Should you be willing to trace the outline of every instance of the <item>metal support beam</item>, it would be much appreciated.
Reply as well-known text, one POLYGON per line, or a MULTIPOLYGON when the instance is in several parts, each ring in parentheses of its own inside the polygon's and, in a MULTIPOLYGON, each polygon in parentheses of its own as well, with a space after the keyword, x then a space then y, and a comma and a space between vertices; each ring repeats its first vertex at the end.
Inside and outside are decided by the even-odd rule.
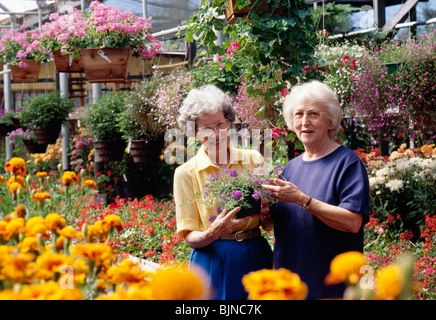
MULTIPOLYGON (((62 125, 62 167, 63 171, 70 170, 70 163, 68 155, 69 148, 70 132, 70 125, 67 119, 62 125)), ((68 73, 60 72, 59 75, 59 83, 60 93, 62 97, 69 97, 68 80, 68 73)))
MULTIPOLYGON (((6 112, 14 110, 12 102, 12 98, 11 77, 10 67, 8 64, 4 64, 3 69, 3 79, 4 87, 3 85, 4 93, 4 100, 5 110, 6 112)), ((10 139, 11 138, 7 137, 5 139, 5 145, 6 161, 9 161, 13 156, 13 148, 12 144, 9 143, 10 139)))
POLYGON ((376 28, 380 28, 384 25, 386 20, 386 16, 385 12, 386 8, 385 0, 373 0, 374 16, 374 20, 375 26, 376 28))

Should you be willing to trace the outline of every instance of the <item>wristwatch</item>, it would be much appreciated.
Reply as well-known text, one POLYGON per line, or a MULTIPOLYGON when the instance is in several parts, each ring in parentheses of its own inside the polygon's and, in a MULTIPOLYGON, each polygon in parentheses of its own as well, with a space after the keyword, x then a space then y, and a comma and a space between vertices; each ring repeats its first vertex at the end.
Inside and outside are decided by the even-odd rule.
POLYGON ((304 210, 308 210, 310 204, 312 200, 312 197, 309 197, 309 199, 305 205, 302 205, 302 207, 304 210))

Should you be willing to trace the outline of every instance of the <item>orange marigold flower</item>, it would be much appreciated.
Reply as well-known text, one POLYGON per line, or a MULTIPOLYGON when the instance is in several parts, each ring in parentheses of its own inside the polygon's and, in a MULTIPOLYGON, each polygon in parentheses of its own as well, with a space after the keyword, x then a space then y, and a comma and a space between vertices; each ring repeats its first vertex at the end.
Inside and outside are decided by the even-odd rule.
POLYGON ((31 252, 38 252, 39 250, 39 246, 37 238, 33 236, 27 236, 18 244, 18 248, 20 248, 20 252, 24 253, 31 252))
POLYGON ((48 230, 53 231, 58 230, 56 229, 61 229, 66 226, 66 220, 56 213, 49 213, 45 218, 45 222, 47 226, 48 230))
POLYGON ((19 190, 23 189, 23 187, 20 183, 16 182, 12 182, 9 186, 9 194, 16 194, 19 190))
POLYGON ((44 202, 42 201, 47 200, 51 199, 51 197, 48 193, 44 192, 38 192, 36 193, 35 193, 31 200, 38 202, 44 202))
POLYGON ((381 300, 393 300, 397 299, 403 290, 405 283, 405 277, 404 273, 402 269, 399 265, 395 264, 391 264, 382 268, 376 275, 375 284, 375 298, 381 300))
POLYGON ((348 251, 350 252, 345 252, 338 255, 331 261, 330 268, 330 273, 326 276, 325 283, 328 284, 335 284, 344 282, 345 283, 353 285, 357 283, 360 279, 363 274, 360 271, 361 267, 367 263, 364 256, 361 252, 355 251, 348 251))
POLYGON ((19 157, 13 157, 7 162, 5 166, 5 170, 10 172, 14 174, 14 175, 24 173, 24 174, 27 172, 25 167, 26 165, 25 160, 19 157))
POLYGON ((22 188, 26 187, 25 186, 25 180, 24 178, 20 176, 14 176, 16 175, 12 176, 8 179, 8 181, 6 185, 9 187, 12 183, 16 182, 22 185, 22 188))
POLYGON ((76 173, 72 171, 65 171, 61 179, 62 184, 69 186, 71 183, 79 181, 78 180, 76 173))
POLYGON ((80 290, 81 289, 75 288, 66 290, 66 289, 61 287, 58 282, 52 281, 48 281, 36 284, 28 285, 24 285, 18 295, 17 299, 22 300, 83 300, 83 295, 80 290))
POLYGON ((0 183, 3 183, 5 180, 3 176, 1 174, 0 176, 0 183))
POLYGON ((4 236, 5 240, 9 240, 9 238, 13 235, 19 235, 19 234, 24 232, 25 230, 25 220, 22 218, 15 218, 11 220, 7 224, 4 236))
POLYGON ((113 283, 113 284, 124 283, 130 284, 135 283, 140 283, 145 281, 149 282, 145 278, 151 273, 141 269, 141 265, 138 263, 136 263, 129 259, 123 259, 118 265, 111 267, 107 270, 106 275, 107 279, 113 283))
POLYGON ((36 175, 38 177, 43 178, 47 176, 48 174, 48 173, 44 171, 39 171, 41 172, 37 172, 36 175))
POLYGON ((78 235, 78 231, 72 227, 68 226, 65 227, 59 230, 57 230, 58 234, 64 237, 69 239, 76 238, 78 235))
POLYGON ((88 179, 83 182, 83 187, 88 187, 94 189, 96 188, 96 182, 92 180, 88 179))
POLYGON ((17 216, 19 217, 23 217, 27 214, 25 206, 23 204, 20 204, 16 207, 15 211, 17 216))
POLYGON ((110 231, 111 228, 113 228, 117 230, 119 232, 121 231, 123 227, 122 226, 121 217, 120 217, 117 215, 106 215, 102 221, 102 227, 103 229, 106 233, 110 231))
POLYGON ((298 274, 294 273, 289 270, 284 268, 281 268, 276 270, 265 269, 257 271, 251 272, 244 276, 242 280, 245 289, 249 294, 248 298, 254 300, 302 300, 306 298, 308 290, 307 286, 300 278, 298 274))
POLYGON ((105 268, 109 267, 110 263, 115 257, 115 255, 112 249, 109 245, 102 243, 97 244, 87 243, 82 244, 78 244, 71 247, 71 251, 73 256, 83 257, 93 262, 96 267, 101 267, 105 268))

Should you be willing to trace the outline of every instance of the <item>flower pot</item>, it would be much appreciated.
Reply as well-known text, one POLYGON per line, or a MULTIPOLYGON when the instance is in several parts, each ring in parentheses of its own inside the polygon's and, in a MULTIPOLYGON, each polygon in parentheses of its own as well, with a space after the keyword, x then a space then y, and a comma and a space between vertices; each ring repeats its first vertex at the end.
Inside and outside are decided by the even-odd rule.
POLYGON ((11 66, 11 72, 13 81, 18 82, 37 82, 39 78, 39 75, 41 66, 41 62, 35 62, 35 60, 31 59, 22 59, 21 61, 25 62, 28 66, 27 68, 23 68, 16 66, 11 66))
POLYGON ((80 56, 74 58, 73 59, 71 54, 61 54, 60 50, 55 50, 57 51, 52 51, 55 64, 55 65, 57 72, 84 72, 83 64, 81 59, 80 56))
POLYGON ((82 49, 79 50, 87 80, 92 83, 115 82, 124 82, 127 77, 127 70, 131 55, 131 48, 127 47, 123 49, 115 48, 104 48, 100 49, 96 48, 82 49))
POLYGON ((54 144, 58 138, 61 130, 60 126, 59 128, 36 128, 32 129, 33 133, 34 133, 38 144, 54 144))
POLYGON ((23 140, 24 143, 27 150, 30 154, 37 153, 44 153, 46 152, 47 144, 38 144, 37 142, 29 140, 23 140))
POLYGON ((252 208, 247 208, 241 207, 241 210, 235 214, 234 218, 239 219, 248 216, 256 215, 260 214, 261 208, 261 199, 255 199, 251 196, 252 192, 250 192, 250 195, 245 197, 244 199, 246 203, 248 203, 251 207, 252 208))
POLYGON ((397 71, 401 64, 401 62, 389 62, 391 63, 386 63, 384 64, 387 69, 387 70, 389 74, 393 74, 397 71))
POLYGON ((126 146, 126 142, 124 141, 94 141, 93 144, 96 152, 103 162, 114 161, 121 161, 123 157, 126 146))
POLYGON ((139 163, 157 161, 161 153, 163 146, 163 142, 148 142, 144 140, 132 140, 130 143, 130 147, 129 151, 132 156, 135 163, 139 163))
MULTIPOLYGON (((225 11, 225 16, 228 23, 229 24, 234 24, 237 20, 238 18, 242 18, 242 19, 246 18, 249 12, 252 11, 252 7, 257 0, 251 0, 251 5, 241 9, 239 9, 235 8, 236 0, 227 0, 227 5, 225 11)), ((259 11, 268 9, 268 4, 266 0, 262 0, 261 4, 258 7, 255 11, 255 12, 259 12, 259 11)))
POLYGON ((1 123, 0 126, 0 136, 6 136, 7 134, 15 129, 15 126, 13 124, 1 123))

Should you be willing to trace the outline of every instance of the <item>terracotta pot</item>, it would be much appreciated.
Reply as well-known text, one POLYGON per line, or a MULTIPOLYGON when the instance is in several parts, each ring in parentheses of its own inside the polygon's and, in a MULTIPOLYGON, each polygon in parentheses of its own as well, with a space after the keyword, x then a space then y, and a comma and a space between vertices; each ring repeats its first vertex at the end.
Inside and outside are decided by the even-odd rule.
POLYGON ((60 126, 59 128, 48 128, 50 129, 44 128, 38 128, 32 129, 33 133, 34 133, 38 144, 54 144, 58 138, 61 130, 60 126))
POLYGON ((123 49, 115 48, 104 48, 100 49, 96 48, 84 49, 79 50, 87 80, 92 83, 115 82, 124 82, 127 77, 127 71, 131 55, 131 48, 127 47, 123 49))
POLYGON ((126 141, 94 141, 93 144, 96 152, 101 159, 102 162, 117 161, 121 161, 123 157, 126 146, 126 141))
POLYGON ((47 144, 39 144, 36 142, 28 140, 23 140, 24 143, 27 150, 30 154, 37 153, 44 153, 46 152, 47 144))
POLYGON ((163 146, 163 142, 147 142, 144 140, 132 140, 130 143, 130 153, 132 156, 135 163, 139 163, 157 161, 161 153, 163 146))
POLYGON ((28 66, 27 68, 23 68, 16 66, 10 66, 11 70, 12 78, 15 82, 37 82, 39 78, 39 75, 41 66, 41 62, 35 62, 35 60, 31 59, 22 59, 21 61, 25 62, 28 66))
POLYGON ((73 59, 71 54, 61 54, 60 50, 57 50, 52 52, 57 72, 84 72, 83 64, 81 59, 80 56, 74 58, 73 59))

